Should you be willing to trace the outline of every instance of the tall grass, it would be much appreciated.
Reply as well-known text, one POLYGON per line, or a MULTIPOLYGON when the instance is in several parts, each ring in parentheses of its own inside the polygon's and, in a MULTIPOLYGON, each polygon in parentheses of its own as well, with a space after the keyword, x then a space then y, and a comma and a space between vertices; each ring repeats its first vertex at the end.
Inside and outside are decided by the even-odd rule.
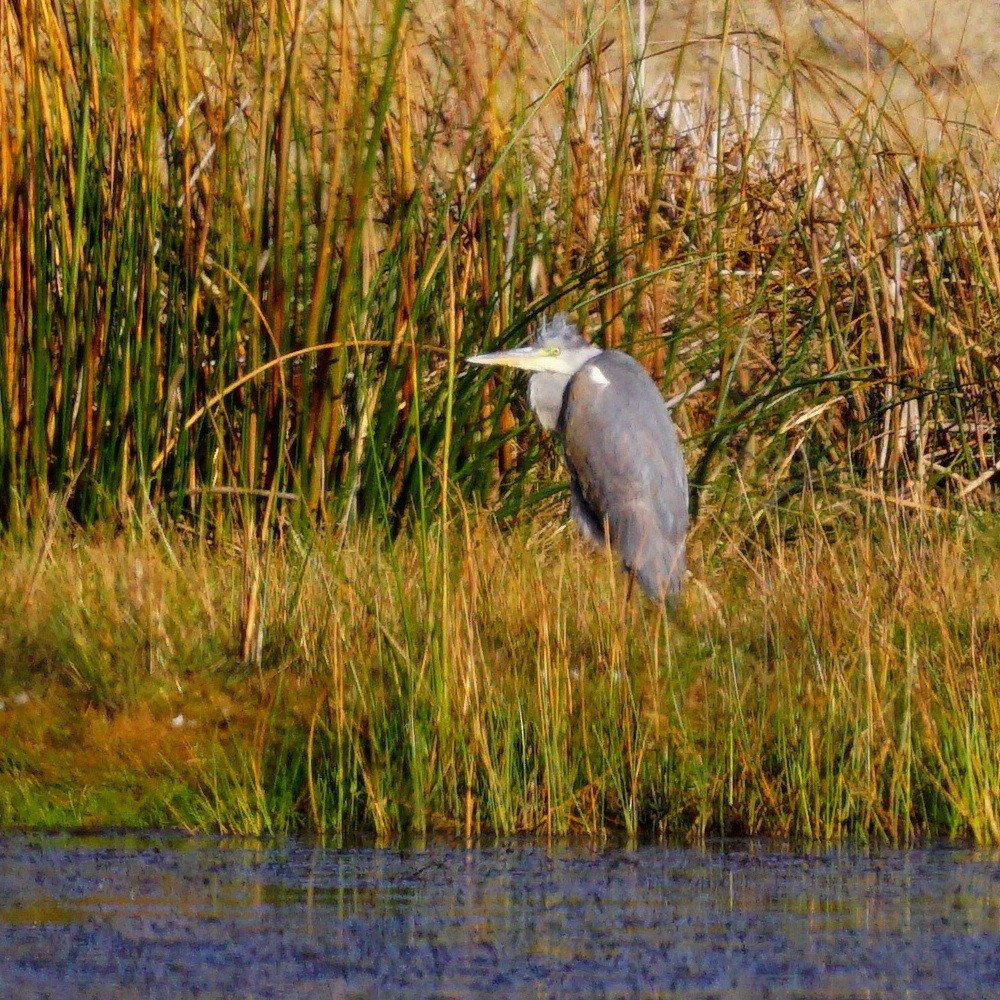
POLYGON ((680 44, 638 72, 654 49, 627 5, 584 6, 538 48, 533 7, 488 6, 493 39, 482 42, 463 3, 432 11, 403 4, 123 5, 5 4, 0 168, 3 362, 0 383, 0 521, 22 525, 57 493, 82 523, 141 511, 217 525, 241 502, 336 521, 362 513, 398 524, 412 509, 436 509, 442 485, 513 512, 530 486, 537 450, 512 441, 521 411, 508 386, 455 370, 455 359, 483 344, 520 338, 531 319, 558 306, 576 311, 605 342, 634 348, 675 396, 693 393, 679 409, 699 488, 738 467, 745 483, 777 497, 847 477, 872 487, 971 494, 991 478, 997 382, 992 348, 997 322, 996 170, 992 136, 949 114, 914 54, 860 82, 760 31, 747 34, 741 7, 723 8, 719 34, 701 38, 692 19, 680 44), (925 132, 917 138, 886 80, 924 86, 925 132))
POLYGON ((8 584, 0 605, 0 658, 7 666, 0 691, 0 822, 163 823, 236 831, 314 830, 339 839, 374 830, 384 839, 437 832, 473 839, 488 833, 701 836, 723 833, 903 841, 941 834, 998 842, 999 734, 997 532, 986 521, 864 504, 865 523, 783 537, 776 531, 727 538, 724 552, 696 546, 693 584, 676 621, 626 595, 613 562, 542 521, 507 533, 473 511, 447 541, 438 532, 421 544, 405 535, 390 545, 376 531, 308 547, 289 538, 272 552, 266 579, 265 639, 259 667, 241 659, 234 629, 242 598, 238 550, 211 550, 178 540, 170 552, 151 538, 75 541, 58 527, 49 536, 49 556, 40 560, 37 546, 5 545, 8 584))

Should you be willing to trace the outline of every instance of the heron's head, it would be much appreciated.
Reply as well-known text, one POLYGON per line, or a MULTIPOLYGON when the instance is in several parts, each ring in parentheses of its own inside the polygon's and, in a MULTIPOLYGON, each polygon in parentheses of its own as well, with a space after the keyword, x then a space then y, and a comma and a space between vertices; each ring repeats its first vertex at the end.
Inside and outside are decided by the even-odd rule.
POLYGON ((547 322, 543 320, 534 338, 530 343, 520 347, 473 356, 466 359, 467 363, 513 367, 536 372, 546 372, 570 377, 587 362, 602 351, 585 340, 573 322, 563 313, 559 313, 547 322))

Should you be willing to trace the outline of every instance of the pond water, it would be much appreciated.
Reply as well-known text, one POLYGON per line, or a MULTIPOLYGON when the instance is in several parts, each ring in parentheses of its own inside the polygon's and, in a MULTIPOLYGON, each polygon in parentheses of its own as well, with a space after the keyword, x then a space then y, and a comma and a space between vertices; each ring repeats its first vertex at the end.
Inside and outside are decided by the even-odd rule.
POLYGON ((338 849, 292 840, 265 843, 164 833, 95 835, 0 833, 0 996, 21 998, 536 997, 801 997, 986 996, 1000 992, 1000 853, 945 846, 903 851, 842 848, 798 851, 767 842, 738 842, 698 849, 655 845, 599 850, 575 843, 549 846, 515 840, 469 850, 443 842, 412 850, 338 849))

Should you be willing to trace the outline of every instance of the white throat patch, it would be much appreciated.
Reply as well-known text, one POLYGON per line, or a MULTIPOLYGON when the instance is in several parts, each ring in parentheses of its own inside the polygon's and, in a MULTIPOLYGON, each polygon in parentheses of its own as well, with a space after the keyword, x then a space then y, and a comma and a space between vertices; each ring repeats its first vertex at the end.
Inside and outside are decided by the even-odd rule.
POLYGON ((601 387, 604 387, 610 384, 607 378, 596 365, 588 367, 588 376, 593 383, 601 387))

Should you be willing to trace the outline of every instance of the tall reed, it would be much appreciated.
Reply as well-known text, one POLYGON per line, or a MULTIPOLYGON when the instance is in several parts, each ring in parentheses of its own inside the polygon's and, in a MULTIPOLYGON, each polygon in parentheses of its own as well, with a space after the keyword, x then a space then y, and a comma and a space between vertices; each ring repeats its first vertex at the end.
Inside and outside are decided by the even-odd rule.
POLYGON ((821 18, 804 46, 779 16, 763 27, 736 4, 711 5, 709 31, 692 15, 664 52, 627 4, 581 4, 539 38, 531 5, 286 4, 120 5, 34 1, 0 6, 0 514, 13 567, 0 627, 8 652, 0 699, 21 685, 40 695, 26 712, 0 714, 0 821, 21 821, 44 799, 44 821, 85 822, 110 813, 71 780, 93 768, 118 788, 142 741, 149 800, 122 819, 249 829, 420 831, 741 833, 902 838, 944 832, 997 841, 993 532, 975 513, 997 475, 997 156, 990 117, 959 107, 963 75, 848 17, 866 58, 846 62, 821 18), (525 418, 519 383, 464 370, 463 355, 521 338, 538 316, 566 308, 605 343, 633 350, 660 380, 684 435, 697 509, 689 608, 675 627, 649 608, 626 604, 616 569, 563 539, 556 454, 525 418), (70 543, 79 525, 118 530, 115 541, 70 543), (898 97, 901 77, 924 111, 919 128, 898 97), (501 539, 485 507, 514 531, 501 539))
MULTIPOLYGON (((699 489, 734 470, 766 500, 795 496, 822 483, 974 495, 993 475, 998 264, 994 141, 972 119, 934 118, 935 95, 925 88, 927 121, 940 134, 932 149, 876 75, 861 84, 764 33, 747 34, 734 6, 711 37, 698 37, 692 20, 673 57, 651 52, 627 6, 584 6, 541 58, 532 47, 533 8, 490 5, 494 41, 482 42, 461 2, 432 13, 400 3, 291 5, 61 5, 40 1, 3 7, 0 257, 5 261, 0 316, 0 521, 23 525, 57 493, 80 522, 150 513, 218 526, 247 505, 336 522, 360 514, 398 525, 413 509, 437 510, 442 485, 511 514, 535 488, 533 438, 515 435, 522 421, 515 386, 455 370, 456 360, 485 343, 516 340, 541 312, 568 307, 606 342, 635 349, 677 399, 699 489)), ((893 71, 919 83, 927 76, 911 56, 893 71)))

